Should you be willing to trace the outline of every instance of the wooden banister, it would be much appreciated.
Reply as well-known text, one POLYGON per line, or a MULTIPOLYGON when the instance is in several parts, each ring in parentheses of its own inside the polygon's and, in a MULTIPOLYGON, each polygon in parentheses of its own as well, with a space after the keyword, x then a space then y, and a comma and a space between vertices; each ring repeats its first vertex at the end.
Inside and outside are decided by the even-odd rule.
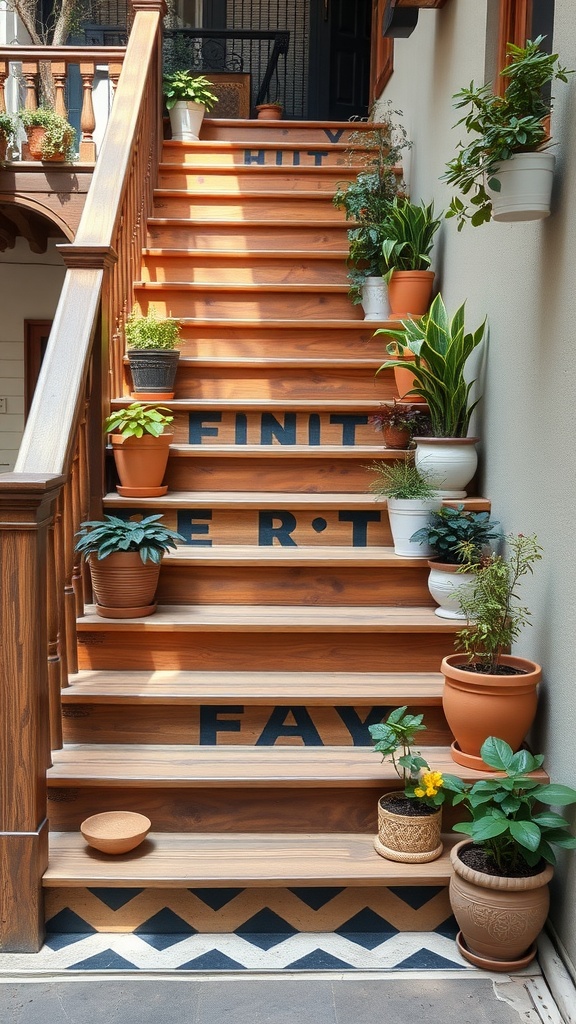
MULTIPOLYGON (((59 693, 67 669, 74 671, 76 660, 76 615, 83 612, 84 588, 73 546, 80 520, 101 510, 103 453, 102 419, 109 406, 110 389, 120 389, 122 323, 133 301, 132 284, 152 202, 161 138, 161 30, 164 0, 136 0, 134 22, 105 137, 74 243, 60 247, 67 272, 14 472, 0 476, 0 612, 3 632, 0 647, 0 875, 0 950, 26 952, 39 949, 44 933, 41 880, 48 858, 45 774, 52 748, 61 744, 59 693), (109 345, 109 334, 116 338, 117 346, 109 345)), ((18 49, 32 84, 42 49, 18 49)), ((86 92, 99 51, 91 48, 84 67, 86 92)), ((69 48, 50 49, 50 61, 58 61, 69 48)), ((82 111, 87 134, 91 133, 89 106, 82 111)), ((0 48, 0 69, 6 51, 0 48)))

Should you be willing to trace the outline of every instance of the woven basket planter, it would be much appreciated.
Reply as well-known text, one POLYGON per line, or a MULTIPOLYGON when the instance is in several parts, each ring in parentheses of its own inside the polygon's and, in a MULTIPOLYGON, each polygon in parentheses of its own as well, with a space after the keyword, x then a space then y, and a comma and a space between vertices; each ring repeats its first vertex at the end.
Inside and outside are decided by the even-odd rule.
POLYGON ((434 860, 442 854, 443 846, 440 836, 442 815, 441 808, 425 816, 405 815, 396 813, 382 805, 382 801, 388 801, 392 798, 404 798, 404 792, 393 792, 382 797, 378 803, 378 834, 375 838, 374 845, 377 852, 387 859, 404 863, 423 863, 434 860))

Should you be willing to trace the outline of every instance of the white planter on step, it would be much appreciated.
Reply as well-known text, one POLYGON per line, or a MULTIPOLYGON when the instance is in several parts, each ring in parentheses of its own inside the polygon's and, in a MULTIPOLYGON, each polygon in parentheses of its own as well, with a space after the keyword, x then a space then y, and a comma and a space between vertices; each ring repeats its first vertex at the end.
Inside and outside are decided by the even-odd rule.
POLYGON ((171 127, 172 140, 185 142, 194 141, 199 141, 199 134, 205 111, 205 106, 194 101, 178 101, 169 111, 171 127))
POLYGON ((416 438, 415 465, 435 489, 439 497, 453 499, 466 497, 466 488, 476 471, 478 458, 475 446, 479 438, 416 438))
POLYGON ((502 161, 493 176, 500 182, 501 187, 499 193, 487 187, 492 204, 492 220, 506 222, 537 220, 549 216, 555 157, 548 152, 517 153, 508 160, 502 161))
POLYGON ((415 532, 428 525, 430 512, 438 510, 442 500, 434 498, 425 500, 419 499, 399 499, 387 498, 387 507, 395 554, 415 558, 429 557, 432 553, 432 549, 426 544, 411 541, 410 539, 415 532))
POLYGON ((430 573, 428 583, 429 592, 439 606, 435 610, 435 614, 440 617, 450 619, 465 619, 466 617, 461 611, 458 593, 466 588, 472 586, 475 578, 473 573, 461 573, 457 571, 457 566, 430 561, 430 573))
POLYGON ((382 276, 367 277, 361 288, 362 298, 361 302, 364 312, 364 319, 370 321, 386 321, 389 316, 390 310, 388 298, 388 287, 382 276))

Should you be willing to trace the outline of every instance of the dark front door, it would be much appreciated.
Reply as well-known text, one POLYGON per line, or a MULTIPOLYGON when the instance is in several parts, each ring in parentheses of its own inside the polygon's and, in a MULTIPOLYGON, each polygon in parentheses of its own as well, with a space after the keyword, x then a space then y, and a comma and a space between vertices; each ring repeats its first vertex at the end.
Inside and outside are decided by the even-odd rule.
POLYGON ((364 116, 368 113, 370 60, 370 36, 372 16, 372 0, 312 0, 310 70, 310 93, 309 116, 316 119, 345 121, 354 116, 364 116))

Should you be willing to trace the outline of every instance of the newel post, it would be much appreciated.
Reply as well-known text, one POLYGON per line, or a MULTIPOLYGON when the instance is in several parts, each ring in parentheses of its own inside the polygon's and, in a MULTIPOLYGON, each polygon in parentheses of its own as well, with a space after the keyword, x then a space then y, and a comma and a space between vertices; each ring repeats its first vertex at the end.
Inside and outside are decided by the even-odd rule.
POLYGON ((158 20, 157 31, 157 41, 155 77, 155 92, 156 108, 155 113, 157 136, 157 144, 156 151, 159 155, 162 150, 163 128, 162 114, 164 106, 162 88, 162 55, 163 19, 167 13, 168 7, 166 0, 130 0, 135 19, 139 12, 147 14, 154 14, 158 20))
POLYGON ((46 787, 46 771, 50 764, 47 597, 48 532, 54 517, 57 498, 65 477, 16 474, 5 474, 0 477, 0 900, 0 949, 9 952, 34 952, 40 948, 44 935, 42 877, 48 863, 48 833, 46 787))

